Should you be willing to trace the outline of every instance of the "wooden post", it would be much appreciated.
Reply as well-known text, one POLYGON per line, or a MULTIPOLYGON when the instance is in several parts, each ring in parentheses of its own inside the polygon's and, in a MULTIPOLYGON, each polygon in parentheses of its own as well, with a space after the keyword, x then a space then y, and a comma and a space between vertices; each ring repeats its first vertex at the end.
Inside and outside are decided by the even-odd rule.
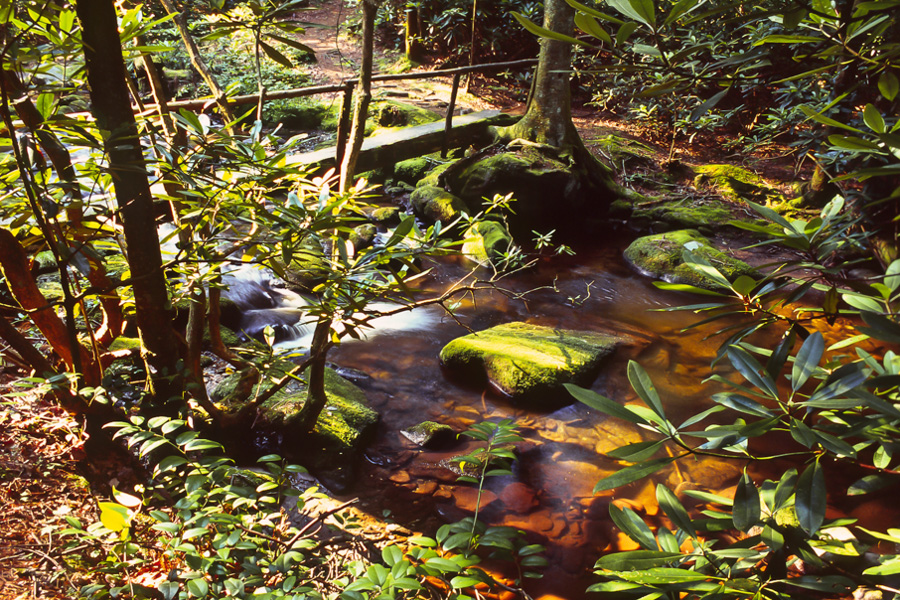
POLYGON ((454 74, 451 95, 447 111, 445 123, 444 140, 441 152, 441 157, 446 158, 449 145, 449 138, 452 127, 452 120, 460 81, 461 73, 454 74))
POLYGON ((352 103, 352 97, 353 89, 355 84, 353 80, 344 83, 342 102, 336 137, 336 153, 335 164, 339 166, 342 164, 350 128, 350 114, 352 103))

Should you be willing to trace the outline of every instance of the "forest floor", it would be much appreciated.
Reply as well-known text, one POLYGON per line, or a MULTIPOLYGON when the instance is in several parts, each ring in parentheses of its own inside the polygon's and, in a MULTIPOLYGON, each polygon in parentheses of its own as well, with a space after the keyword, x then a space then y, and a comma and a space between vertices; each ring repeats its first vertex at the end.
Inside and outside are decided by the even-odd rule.
MULTIPOLYGON (((130 462, 116 455, 91 453, 90 460, 86 460, 88 439, 80 424, 51 400, 30 394, 14 397, 13 381, 26 374, 0 355, 0 539, 0 599, 51 598, 71 598, 71 589, 85 582, 76 581, 64 565, 58 531, 65 526, 67 516, 88 523, 98 520, 97 497, 137 477, 130 462)), ((674 158, 686 164, 726 162, 747 167, 770 180, 785 182, 793 179, 795 162, 784 147, 752 155, 722 155, 722 140, 703 138, 689 144, 676 139, 676 145, 634 123, 601 114, 590 106, 577 104, 573 109, 574 120, 588 146, 597 149, 595 141, 609 133, 637 140, 653 151, 652 160, 639 168, 650 172, 674 158)), ((360 56, 357 38, 347 30, 355 18, 342 0, 323 0, 317 7, 302 14, 303 19, 322 26, 309 28, 302 41, 316 50, 318 62, 310 67, 314 83, 336 82, 355 75, 360 56)), ((458 101, 461 107, 477 110, 495 107, 511 113, 523 113, 522 90, 505 90, 490 79, 477 77, 458 101)), ((450 95, 450 78, 381 84, 375 93, 389 93, 432 108, 445 107, 450 95)), ((376 62, 378 71, 386 71, 401 62, 402 55, 395 51, 380 49, 376 62)))

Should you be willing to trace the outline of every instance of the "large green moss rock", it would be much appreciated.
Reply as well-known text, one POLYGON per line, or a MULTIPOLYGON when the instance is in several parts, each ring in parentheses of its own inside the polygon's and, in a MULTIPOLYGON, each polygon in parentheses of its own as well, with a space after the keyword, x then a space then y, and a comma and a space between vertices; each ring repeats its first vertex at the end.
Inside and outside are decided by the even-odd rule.
POLYGON ((516 239, 530 239, 533 230, 545 232, 551 229, 564 230, 584 230, 590 219, 604 214, 613 194, 610 187, 604 188, 598 179, 598 172, 604 168, 599 162, 586 167, 556 149, 528 145, 519 145, 493 154, 477 155, 462 159, 436 176, 438 184, 463 200, 472 214, 482 210, 485 199, 489 201, 497 195, 504 196, 511 193, 514 201, 505 215, 511 232, 516 239))
POLYGON ((441 362, 448 369, 476 382, 487 382, 494 388, 512 399, 528 402, 547 401, 558 405, 560 398, 572 402, 567 393, 561 391, 562 385, 569 382, 581 385, 589 385, 596 375, 603 358, 613 352, 620 338, 599 333, 563 330, 517 322, 501 325, 456 339, 447 344, 440 353, 441 362))
POLYGON ((784 195, 769 185, 763 178, 748 170, 733 165, 723 164, 712 164, 694 168, 697 175, 694 180, 694 186, 699 187, 711 187, 724 197, 735 202, 750 201, 760 204, 779 204, 785 201, 784 195))
POLYGON ((509 233, 503 225, 495 221, 480 221, 469 227, 463 238, 462 253, 469 259, 482 264, 492 263, 500 259, 512 244, 512 239, 509 233))
MULTIPOLYGON (((325 380, 326 393, 328 400, 312 432, 296 431, 297 419, 307 396, 307 387, 302 381, 294 380, 262 404, 254 427, 281 440, 281 447, 275 449, 288 457, 299 461, 332 489, 347 489, 353 482, 357 463, 377 424, 380 415, 368 406, 365 394, 361 389, 332 370, 327 368, 325 380)), ((247 400, 265 392, 278 379, 295 365, 286 361, 275 364, 269 373, 258 382, 249 381, 239 372, 225 378, 210 396, 220 409, 228 413, 237 413, 247 400)))
POLYGON ((417 187, 410 196, 410 202, 416 215, 429 223, 440 221, 446 225, 468 211, 466 204, 459 198, 451 193, 439 187, 426 185, 417 187))
POLYGON ((715 248, 705 237, 695 230, 687 229, 647 236, 636 239, 624 252, 626 260, 640 272, 672 283, 687 284, 706 289, 717 289, 721 287, 711 278, 696 271, 684 263, 682 255, 685 247, 696 255, 704 258, 732 281, 741 275, 758 276, 757 271, 745 263, 726 254, 715 248))
POLYGON ((405 127, 426 124, 440 120, 441 116, 435 111, 392 100, 375 101, 369 110, 370 117, 380 128, 405 127))
POLYGON ((710 235, 720 228, 728 227, 734 216, 727 203, 717 199, 685 199, 677 200, 665 198, 663 199, 644 199, 630 204, 630 213, 628 217, 628 224, 635 229, 662 232, 689 228, 698 229, 702 234, 710 235))

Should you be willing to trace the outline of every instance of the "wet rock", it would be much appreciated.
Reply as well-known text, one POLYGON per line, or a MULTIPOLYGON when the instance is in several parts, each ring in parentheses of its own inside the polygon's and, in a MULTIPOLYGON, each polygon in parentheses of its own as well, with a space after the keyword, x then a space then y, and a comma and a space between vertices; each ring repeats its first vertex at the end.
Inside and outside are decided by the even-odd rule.
POLYGON ((580 385, 589 385, 596 375, 603 358, 610 354, 621 340, 616 337, 599 333, 563 330, 517 322, 512 322, 453 340, 442 349, 439 359, 446 368, 473 381, 486 381, 499 392, 517 401, 573 401, 568 394, 559 394, 562 384, 570 382, 580 385))
POLYGON ((456 433, 449 425, 437 423, 432 421, 425 421, 400 432, 403 436, 419 446, 431 449, 446 447, 453 444, 456 440, 456 433))
POLYGON ((467 258, 481 264, 496 263, 501 260, 512 244, 512 238, 506 229, 501 223, 494 221, 478 221, 466 230, 463 240, 462 252, 467 258))
POLYGON ((711 198, 702 199, 690 198, 680 200, 664 199, 642 199, 632 204, 628 204, 628 225, 634 229, 656 233, 689 228, 698 229, 702 234, 710 235, 720 228, 725 227, 734 219, 733 211, 728 205, 719 199, 711 198))
MULTIPOLYGON (((741 468, 736 464, 707 457, 702 457, 695 460, 679 462, 681 476, 686 480, 704 487, 708 490, 721 490, 735 483, 741 475, 741 468)), ((681 481, 678 477, 678 473, 672 471, 672 477, 677 479, 669 482, 670 489, 677 488, 681 481)))
POLYGON ((440 221, 445 224, 449 223, 468 211, 465 204, 461 199, 449 192, 439 187, 426 185, 417 187, 410 196, 410 201, 415 214, 429 223, 440 221))
POLYGON ((538 503, 535 491, 529 486, 520 482, 514 482, 503 487, 499 492, 499 496, 504 505, 506 511, 517 513, 527 513, 536 507, 538 503))
POLYGON ((374 224, 368 223, 355 227, 349 236, 349 240, 357 250, 367 248, 373 244, 377 233, 377 228, 374 224))
POLYGON ((366 215, 372 222, 385 225, 392 226, 399 224, 401 217, 401 211, 399 207, 393 206, 388 206, 384 207, 378 207, 365 212, 366 215))
POLYGON ((625 251, 624 255, 627 261, 635 268, 646 275, 658 278, 671 283, 686 284, 707 289, 719 289, 723 287, 710 277, 692 269, 684 263, 682 256, 683 250, 687 249, 696 255, 706 259, 732 282, 740 275, 758 276, 757 271, 742 261, 733 258, 716 249, 709 241, 696 230, 680 230, 671 232, 641 237, 634 241, 625 251))
MULTIPOLYGON (((352 484, 359 459, 375 428, 380 415, 367 405, 365 393, 330 369, 326 369, 325 385, 328 401, 311 432, 297 431, 296 421, 307 397, 307 390, 304 383, 294 380, 260 405, 254 427, 277 434, 272 438, 281 440, 280 448, 274 449, 304 465, 331 489, 345 490, 352 484)), ((294 367, 293 363, 279 362, 274 365, 267 378, 248 378, 246 374, 236 373, 224 379, 211 394, 211 398, 219 408, 227 413, 238 414, 248 400, 268 390, 273 381, 294 367)))
POLYGON ((482 510, 497 500, 497 495, 489 490, 482 490, 480 498, 479 497, 478 489, 473 487, 458 487, 453 492, 452 497, 457 508, 469 513, 474 513, 478 505, 478 510, 482 510))

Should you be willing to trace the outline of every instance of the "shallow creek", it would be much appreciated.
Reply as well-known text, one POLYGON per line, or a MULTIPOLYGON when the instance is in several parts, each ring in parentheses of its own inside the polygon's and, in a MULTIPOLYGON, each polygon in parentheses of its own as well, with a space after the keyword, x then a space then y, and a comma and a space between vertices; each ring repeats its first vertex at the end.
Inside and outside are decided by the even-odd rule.
MULTIPOLYGON (((645 439, 644 433, 629 424, 606 417, 578 403, 547 412, 517 407, 490 391, 467 387, 443 373, 437 356, 445 343, 469 331, 434 308, 433 321, 427 329, 379 336, 368 342, 344 344, 329 356, 337 364, 363 371, 371 378, 361 384, 382 419, 376 441, 369 447, 355 490, 363 507, 377 517, 390 510, 390 518, 407 527, 431 533, 441 524, 472 515, 477 500, 474 486, 455 483, 457 475, 444 465, 448 458, 475 447, 471 441, 446 452, 425 451, 403 437, 400 431, 427 419, 450 425, 459 432, 481 420, 514 419, 526 441, 519 446, 513 476, 489 478, 481 504, 483 519, 490 525, 512 525, 527 532, 528 542, 547 545, 550 564, 543 579, 530 585, 532 595, 550 594, 565 598, 582 598, 591 580, 590 567, 602 551, 637 547, 616 530, 608 515, 608 504, 618 498, 651 519, 656 515, 655 482, 640 482, 596 496, 591 492, 596 482, 616 469, 616 463, 603 454, 619 446, 645 439)), ((592 389, 619 401, 636 401, 626 377, 626 364, 634 358, 648 370, 673 420, 679 421, 709 405, 710 386, 702 385, 720 340, 704 340, 709 330, 681 330, 701 317, 688 312, 654 312, 666 306, 695 303, 695 298, 657 290, 649 279, 633 272, 621 257, 628 240, 608 240, 602 249, 579 251, 576 257, 556 259, 503 284, 516 292, 535 290, 522 302, 498 293, 480 296, 459 311, 460 319, 475 331, 513 320, 570 329, 612 332, 628 339, 605 364, 592 389)), ((655 481, 665 482, 673 489, 686 484, 721 493, 737 481, 742 464, 691 460, 657 474, 655 481)), ((441 264, 429 287, 438 291, 465 274, 464 266, 441 264)))

